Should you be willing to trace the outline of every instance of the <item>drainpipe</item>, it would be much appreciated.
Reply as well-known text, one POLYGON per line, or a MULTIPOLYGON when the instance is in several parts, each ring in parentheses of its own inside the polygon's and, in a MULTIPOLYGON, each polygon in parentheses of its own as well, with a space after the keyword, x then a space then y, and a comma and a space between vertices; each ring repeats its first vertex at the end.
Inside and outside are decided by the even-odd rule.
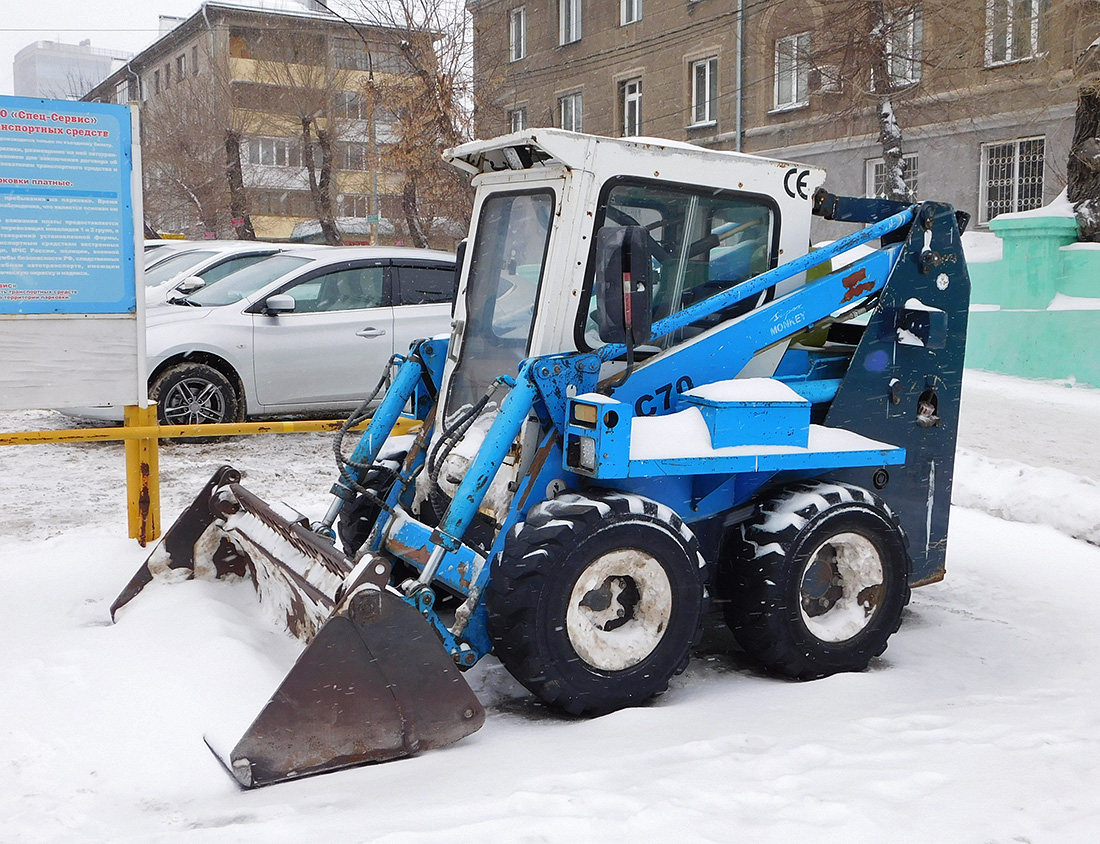
POLYGON ((737 59, 735 69, 735 85, 737 92, 737 96, 735 108, 735 151, 742 152, 743 120, 743 105, 744 101, 743 88, 743 66, 744 52, 743 48, 744 26, 744 11, 743 0, 738 0, 737 7, 737 59))

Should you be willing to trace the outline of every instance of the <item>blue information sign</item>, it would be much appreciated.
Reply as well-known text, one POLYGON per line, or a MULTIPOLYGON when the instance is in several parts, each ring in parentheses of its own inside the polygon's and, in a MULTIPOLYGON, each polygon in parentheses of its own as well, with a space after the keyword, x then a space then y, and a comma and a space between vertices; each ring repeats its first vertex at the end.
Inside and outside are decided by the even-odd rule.
POLYGON ((129 108, 124 106, 0 96, 0 314, 122 314, 135 312, 134 219, 131 194, 132 134, 129 108))

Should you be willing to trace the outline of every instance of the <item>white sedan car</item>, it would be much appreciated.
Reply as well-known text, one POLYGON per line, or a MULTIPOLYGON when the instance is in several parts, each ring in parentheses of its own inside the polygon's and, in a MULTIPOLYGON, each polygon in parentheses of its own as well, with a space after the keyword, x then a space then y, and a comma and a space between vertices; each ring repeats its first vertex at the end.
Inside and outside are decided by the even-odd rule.
MULTIPOLYGON (((150 398, 158 402, 158 416, 161 424, 193 424, 241 421, 250 416, 340 414, 354 410, 376 385, 392 353, 406 353, 414 340, 450 332, 455 256, 446 252, 394 247, 336 247, 327 249, 307 248, 279 253, 229 275, 176 302, 147 312, 147 348, 150 398)), ((67 408, 70 415, 121 420, 121 408, 67 408)))
POLYGON ((189 285, 188 292, 193 292, 204 285, 212 283, 234 272, 280 252, 294 249, 294 244, 247 241, 233 241, 177 251, 145 268, 144 277, 147 306, 161 305, 183 285, 189 285))

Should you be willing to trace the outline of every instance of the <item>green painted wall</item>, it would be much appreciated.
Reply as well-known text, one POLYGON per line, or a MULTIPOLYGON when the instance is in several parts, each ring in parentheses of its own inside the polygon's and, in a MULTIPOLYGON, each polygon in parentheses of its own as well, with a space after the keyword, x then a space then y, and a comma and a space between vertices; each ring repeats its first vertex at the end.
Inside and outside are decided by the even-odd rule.
POLYGON ((1100 247, 1076 243, 1076 222, 1070 217, 1009 216, 994 219, 989 227, 1004 241, 1002 261, 977 263, 968 266, 973 288, 965 366, 1020 376, 1051 379, 1070 379, 1100 387, 1100 309, 1087 307, 1100 304, 1100 247), (1078 301, 1055 300, 1057 295, 1077 297, 1078 301))

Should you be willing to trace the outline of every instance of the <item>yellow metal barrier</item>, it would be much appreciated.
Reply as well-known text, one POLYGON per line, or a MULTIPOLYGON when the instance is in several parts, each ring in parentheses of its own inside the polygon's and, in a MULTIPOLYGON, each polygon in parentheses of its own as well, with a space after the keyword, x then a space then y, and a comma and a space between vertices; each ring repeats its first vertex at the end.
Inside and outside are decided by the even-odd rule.
MULTIPOLYGON (((0 433, 0 445, 19 445, 108 441, 124 441, 125 450, 129 537, 136 539, 142 547, 160 536, 159 439, 289 433, 334 432, 344 424, 344 420, 306 420, 173 426, 157 425, 155 403, 146 408, 131 406, 124 409, 124 427, 91 428, 11 433, 0 433)), ((401 418, 393 428, 392 434, 402 434, 420 426, 419 420, 401 418)), ((369 423, 369 418, 351 430, 360 431, 369 423)))

